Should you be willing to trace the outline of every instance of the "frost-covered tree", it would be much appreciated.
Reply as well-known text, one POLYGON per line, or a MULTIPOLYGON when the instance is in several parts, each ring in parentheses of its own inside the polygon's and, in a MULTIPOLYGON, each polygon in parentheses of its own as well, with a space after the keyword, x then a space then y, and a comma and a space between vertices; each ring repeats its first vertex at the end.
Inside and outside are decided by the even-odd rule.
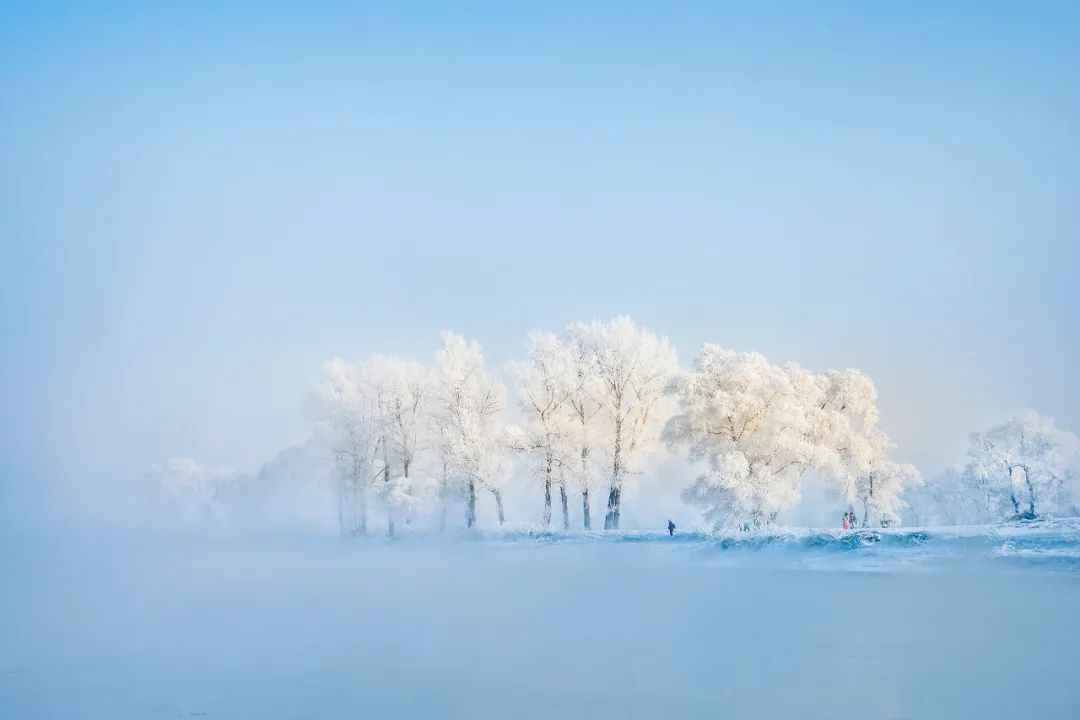
POLYGON ((365 534, 367 530, 367 488, 375 486, 387 512, 387 535, 394 536, 396 516, 413 508, 421 491, 416 475, 415 467, 425 421, 425 406, 430 394, 430 372, 415 362, 380 356, 374 356, 359 364, 350 364, 336 358, 325 365, 323 380, 315 391, 317 430, 343 469, 340 515, 350 534, 365 534))
POLYGON ((965 483, 980 498, 989 515, 1033 518, 1042 513, 1056 513, 1070 510, 1073 506, 1072 486, 1075 480, 1080 452, 1080 442, 1075 434, 1058 428, 1052 420, 1032 411, 1027 411, 983 432, 971 435, 968 456, 969 460, 964 472, 965 483))
MULTIPOLYGON (((878 414, 876 389, 871 379, 859 370, 831 370, 817 375, 794 364, 786 364, 783 369, 791 377, 794 390, 808 413, 808 432, 811 440, 819 445, 835 449, 836 454, 830 458, 856 469, 877 454, 883 454, 889 447, 888 439, 877 429, 878 414)), ((834 465, 832 469, 840 482, 844 480, 844 469, 834 465)))
POLYGON ((624 316, 607 322, 577 323, 570 326, 569 331, 573 344, 583 350, 587 373, 594 376, 597 396, 607 428, 605 433, 610 457, 610 483, 604 529, 619 529, 622 493, 627 476, 634 470, 637 458, 650 444, 665 420, 663 406, 667 385, 678 370, 675 350, 667 339, 658 336, 624 316))
POLYGON ((324 365, 323 378, 314 393, 316 436, 332 455, 339 468, 339 483, 337 488, 339 528, 342 534, 363 535, 367 533, 367 490, 374 478, 376 454, 379 449, 381 418, 376 404, 368 392, 362 368, 335 357, 324 365))
POLYGON ((776 365, 758 353, 741 353, 706 344, 696 359, 694 369, 677 380, 672 387, 680 408, 666 426, 665 436, 670 445, 687 447, 691 461, 705 461, 707 470, 682 494, 686 501, 701 508, 706 519, 716 525, 761 526, 773 523, 781 512, 799 501, 803 477, 812 470, 830 480, 850 502, 863 501, 865 517, 887 522, 897 520, 903 489, 919 477, 912 467, 891 462, 887 454, 892 444, 877 427, 876 391, 868 377, 853 370, 814 374, 794 364, 776 365))
POLYGON ((822 449, 818 456, 823 462, 815 469, 839 489, 848 503, 860 502, 863 510, 863 524, 891 524, 900 521, 900 511, 905 505, 902 494, 921 483, 921 475, 912 465, 894 462, 888 455, 895 445, 878 426, 877 392, 872 380, 860 371, 851 369, 814 375, 794 366, 788 366, 796 378, 796 390, 806 398, 811 416, 811 437, 822 449))
POLYGON ((913 465, 892 461, 883 453, 866 458, 865 463, 854 477, 854 494, 863 507, 863 526, 874 524, 889 525, 899 522, 901 518, 901 512, 907 505, 904 499, 904 494, 922 484, 921 474, 913 465))
POLYGON ((382 468, 381 494, 388 510, 388 534, 394 536, 395 515, 411 511, 422 492, 416 471, 417 455, 423 441, 422 434, 427 427, 426 414, 432 391, 432 374, 428 369, 413 361, 376 355, 363 365, 362 374, 366 391, 377 409, 378 427, 382 468))
POLYGON ((448 474, 460 480, 463 486, 466 505, 466 527, 473 527, 476 522, 476 503, 478 491, 487 490, 494 496, 498 519, 501 525, 505 520, 501 486, 508 474, 506 454, 508 444, 501 418, 505 394, 504 386, 488 374, 480 345, 453 333, 443 332, 442 347, 437 355, 436 402, 436 423, 439 428, 448 474))
POLYGON ((848 501, 854 499, 861 503, 863 511, 863 525, 887 525, 901 521, 901 511, 907 506, 903 496, 923 484, 921 474, 913 465, 895 461, 889 456, 896 445, 878 425, 877 391, 871 379, 859 370, 849 370, 825 372, 820 411, 830 418, 825 424, 832 430, 822 440, 837 451, 841 467, 826 468, 826 474, 844 489, 848 501))
POLYGON ((532 332, 528 340, 528 361, 513 366, 519 404, 526 419, 526 425, 511 434, 513 449, 532 455, 541 478, 544 492, 543 526, 550 527, 552 512, 552 489, 556 484, 560 490, 563 528, 569 529, 569 518, 565 468, 571 453, 570 436, 573 418, 570 412, 570 395, 576 381, 573 357, 569 347, 554 333, 532 332))
POLYGON ((741 353, 706 344, 695 360, 694 369, 677 380, 673 387, 680 408, 665 428, 665 436, 670 445, 687 447, 691 461, 706 461, 707 469, 683 494, 685 501, 702 509, 704 517, 713 524, 764 525, 773 522, 779 513, 799 500, 801 476, 814 466, 836 462, 836 455, 819 446, 808 389, 816 386, 813 378, 805 377, 799 368, 777 366, 758 353, 741 353))
POLYGON ((564 344, 570 354, 571 375, 566 404, 570 420, 568 439, 576 463, 568 462, 567 467, 570 475, 575 478, 581 493, 584 530, 591 530, 590 490, 593 472, 593 450, 604 443, 602 424, 604 407, 600 399, 604 396, 601 378, 596 371, 588 333, 575 332, 572 327, 564 344))

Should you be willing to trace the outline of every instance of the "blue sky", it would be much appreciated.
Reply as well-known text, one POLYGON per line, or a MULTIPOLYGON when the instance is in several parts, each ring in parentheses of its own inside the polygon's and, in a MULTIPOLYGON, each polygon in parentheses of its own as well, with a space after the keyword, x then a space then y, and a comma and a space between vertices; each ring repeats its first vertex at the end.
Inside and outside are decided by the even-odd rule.
POLYGON ((500 4, 395 3, 393 10, 327 4, 150 10, 135 5, 6 4, 0 12, 0 385, 5 399, 0 464, 8 507, 33 500, 27 488, 87 487, 177 454, 248 469, 305 433, 302 397, 325 357, 377 351, 430 357, 443 327, 480 339, 497 365, 519 353, 527 330, 626 313, 672 337, 685 363, 705 340, 810 366, 863 368, 878 381, 884 422, 907 458, 929 472, 961 451, 967 433, 1011 410, 1031 406, 1080 431, 1075 369, 1080 363, 1076 277, 1080 240, 1080 12, 1073 3, 972 3, 869 8, 853 3, 777 3, 510 7, 500 4))

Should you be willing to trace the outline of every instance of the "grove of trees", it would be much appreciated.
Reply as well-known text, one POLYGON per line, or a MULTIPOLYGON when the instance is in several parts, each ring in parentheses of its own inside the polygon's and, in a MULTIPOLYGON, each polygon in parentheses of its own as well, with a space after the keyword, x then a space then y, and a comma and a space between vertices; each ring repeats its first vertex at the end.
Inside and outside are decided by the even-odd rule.
MULTIPOLYGON (((530 333, 522 360, 507 367, 508 388, 487 364, 479 343, 445 332, 431 362, 375 355, 358 362, 330 359, 310 395, 312 439, 297 457, 320 456, 332 463, 338 528, 343 535, 368 535, 373 511, 389 537, 419 518, 442 531, 458 523, 469 529, 478 523, 478 504, 486 502, 498 525, 506 522, 505 492, 512 481, 528 483, 543 528, 556 523, 553 505, 558 494, 558 526, 569 531, 576 516, 585 531, 593 528, 595 487, 605 490, 604 530, 619 530, 628 490, 649 467, 652 456, 663 449, 686 458, 687 473, 679 483, 682 499, 714 529, 770 528, 799 503, 807 477, 826 483, 841 506, 857 510, 865 527, 925 519, 927 502, 950 506, 936 517, 990 520, 1076 512, 1073 495, 1080 448, 1077 437, 1030 411, 972 436, 967 464, 924 484, 918 470, 893 458, 894 445, 880 426, 876 386, 866 374, 850 369, 813 372, 792 363, 778 364, 761 355, 704 344, 689 369, 681 369, 671 342, 624 316, 606 322, 572 323, 562 331, 530 333)), ((214 517, 223 499, 262 477, 233 476, 180 458, 155 467, 151 474, 170 504, 189 516, 214 517)))

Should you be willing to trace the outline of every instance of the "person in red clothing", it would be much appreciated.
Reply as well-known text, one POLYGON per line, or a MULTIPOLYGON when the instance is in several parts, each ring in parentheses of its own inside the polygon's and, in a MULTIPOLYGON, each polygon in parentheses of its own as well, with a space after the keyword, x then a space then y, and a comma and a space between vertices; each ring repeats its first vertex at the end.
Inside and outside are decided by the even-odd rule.
POLYGON ((843 516, 842 528, 846 531, 850 529, 849 513, 846 510, 843 516))

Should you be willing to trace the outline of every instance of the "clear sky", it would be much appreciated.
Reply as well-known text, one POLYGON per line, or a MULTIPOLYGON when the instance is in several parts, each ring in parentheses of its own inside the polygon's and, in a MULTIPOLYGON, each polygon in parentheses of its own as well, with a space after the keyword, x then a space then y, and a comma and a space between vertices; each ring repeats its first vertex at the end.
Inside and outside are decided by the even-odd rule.
POLYGON ((386 3, 394 9, 315 3, 212 4, 182 11, 147 10, 139 3, 7 3, 0 10, 0 499, 15 516, 41 506, 45 498, 93 496, 95 485, 177 454, 248 470, 306 432, 301 400, 325 358, 381 352, 431 357, 441 328, 478 338, 497 365, 519 354, 527 330, 626 313, 673 339, 685 364, 705 340, 811 367, 861 367, 878 382, 884 424, 899 443, 899 456, 930 471, 957 457, 969 432, 1009 411, 1030 406, 1079 431, 1080 314, 1075 279, 1080 260, 1080 10, 1076 2, 854 3, 541 3, 527 11, 509 3, 386 3))

